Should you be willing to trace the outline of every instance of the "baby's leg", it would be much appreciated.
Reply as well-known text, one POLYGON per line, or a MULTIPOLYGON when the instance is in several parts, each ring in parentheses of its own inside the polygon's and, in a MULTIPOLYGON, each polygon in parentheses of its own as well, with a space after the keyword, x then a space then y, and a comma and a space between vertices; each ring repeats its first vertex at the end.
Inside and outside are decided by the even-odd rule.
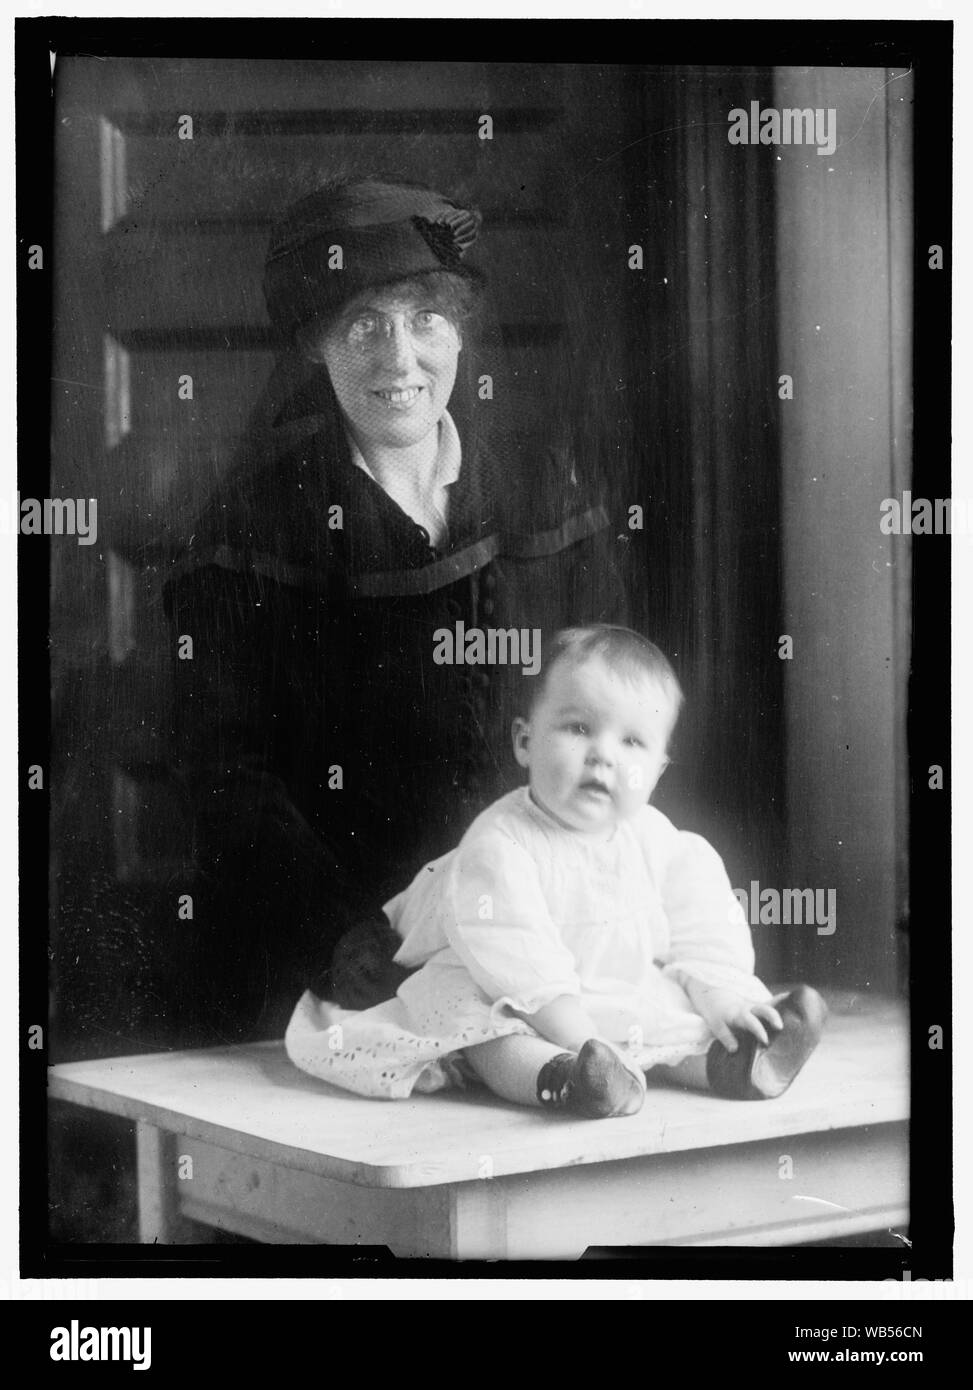
POLYGON ((819 994, 808 986, 800 987, 772 1001, 783 1022, 782 1030, 770 1030, 769 1045, 765 1047, 750 1032, 737 1032, 738 1048, 733 1054, 719 1040, 713 1043, 705 1057, 690 1057, 673 1067, 657 1067, 651 1074, 653 1078, 672 1084, 711 1091, 725 1098, 751 1100, 776 1098, 788 1088, 817 1046, 827 1015, 827 1006, 819 994))
POLYGON ((539 1074, 546 1064, 563 1053, 564 1049, 537 1036, 511 1035, 466 1048, 464 1054, 467 1060, 487 1087, 495 1094, 506 1100, 523 1105, 540 1105, 537 1084, 539 1074))
POLYGON ((563 1110, 590 1118, 602 1118, 636 1113, 641 1106, 645 1091, 644 1079, 625 1064, 620 1055, 606 1043, 593 1039, 586 1042, 578 1054, 573 1054, 538 1036, 511 1035, 464 1049, 467 1061, 494 1094, 518 1104, 563 1110))
POLYGON ((676 1065, 660 1065, 653 1068, 649 1074, 651 1081, 696 1090, 709 1090, 709 1083, 707 1075, 707 1058, 705 1054, 686 1058, 676 1065))

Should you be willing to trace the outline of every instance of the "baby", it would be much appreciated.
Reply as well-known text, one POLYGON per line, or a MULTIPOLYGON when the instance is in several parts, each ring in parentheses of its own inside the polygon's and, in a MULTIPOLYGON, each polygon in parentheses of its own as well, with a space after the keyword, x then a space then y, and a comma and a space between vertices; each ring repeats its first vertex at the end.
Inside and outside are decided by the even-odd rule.
POLYGON ((647 1076, 739 1099, 773 1099, 788 1087, 819 1041, 827 1008, 818 994, 805 985, 774 999, 753 973, 753 947, 721 860, 704 838, 679 830, 648 802, 667 761, 667 747, 683 697, 670 663, 654 645, 629 629, 602 625, 563 631, 545 654, 543 673, 529 682, 530 706, 513 727, 514 753, 530 784, 502 797, 476 819, 455 850, 424 867, 410 886, 386 905, 385 912, 403 941, 395 960, 415 970, 389 1002, 361 1012, 342 1010, 305 993, 285 1034, 287 1052, 297 1066, 340 1087, 368 1096, 395 1098, 478 1081, 508 1101, 594 1118, 635 1114, 643 1104, 647 1076))

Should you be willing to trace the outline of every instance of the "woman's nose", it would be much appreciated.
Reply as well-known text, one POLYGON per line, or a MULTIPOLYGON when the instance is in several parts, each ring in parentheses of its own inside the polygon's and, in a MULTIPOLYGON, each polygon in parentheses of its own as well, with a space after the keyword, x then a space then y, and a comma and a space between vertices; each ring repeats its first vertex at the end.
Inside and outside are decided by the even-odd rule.
POLYGON ((415 363, 416 357, 415 348, 410 331, 402 321, 390 323, 388 334, 384 341, 382 349, 386 364, 400 371, 408 370, 415 363))

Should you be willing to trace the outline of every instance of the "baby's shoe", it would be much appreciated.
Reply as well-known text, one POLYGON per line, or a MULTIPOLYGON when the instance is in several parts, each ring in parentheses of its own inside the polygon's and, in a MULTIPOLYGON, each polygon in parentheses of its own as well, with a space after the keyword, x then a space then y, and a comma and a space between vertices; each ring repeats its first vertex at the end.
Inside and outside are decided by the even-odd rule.
POLYGON ((541 1107, 562 1110, 591 1119, 633 1115, 641 1109, 646 1089, 644 1077, 626 1065, 619 1054, 609 1044, 590 1038, 577 1055, 566 1052, 557 1055, 542 1067, 538 1075, 537 1094, 541 1107))
POLYGON ((733 1054, 718 1040, 712 1044, 707 1055, 707 1077, 711 1091, 722 1097, 747 1100, 775 1099, 788 1088, 818 1044, 828 1012, 826 1003, 815 990, 807 986, 798 986, 775 1005, 784 1025, 780 1031, 765 1025, 771 1035, 768 1047, 763 1045, 749 1031, 733 1030, 740 1044, 733 1054))

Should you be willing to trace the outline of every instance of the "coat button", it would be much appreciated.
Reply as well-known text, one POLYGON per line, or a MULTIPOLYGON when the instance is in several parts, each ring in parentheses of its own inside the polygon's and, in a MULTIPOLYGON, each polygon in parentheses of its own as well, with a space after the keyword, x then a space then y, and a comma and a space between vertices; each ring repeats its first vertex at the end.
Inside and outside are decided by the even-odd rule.
POLYGON ((495 605, 494 600, 490 598, 485 598, 481 604, 481 609, 484 615, 488 617, 493 614, 495 605))
POLYGON ((492 569, 487 569, 482 573, 481 578, 482 585, 489 591, 493 591, 496 586, 496 576, 492 569))

